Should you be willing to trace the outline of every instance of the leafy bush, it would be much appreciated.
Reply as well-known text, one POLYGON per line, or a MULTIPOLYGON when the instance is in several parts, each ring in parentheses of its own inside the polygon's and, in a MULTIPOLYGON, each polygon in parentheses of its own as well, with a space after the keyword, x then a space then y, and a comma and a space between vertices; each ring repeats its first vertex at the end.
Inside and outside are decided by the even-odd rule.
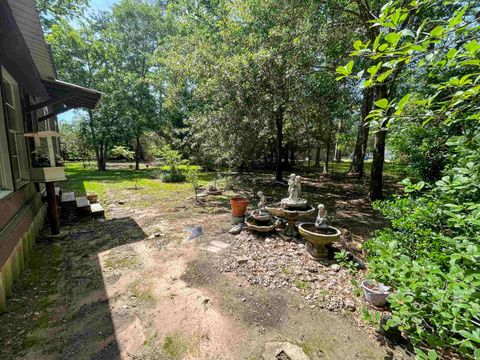
POLYGON ((391 286, 395 291, 388 299, 391 305, 392 317, 386 322, 386 327, 397 327, 409 336, 416 348, 417 356, 421 359, 452 358, 454 352, 467 359, 480 358, 480 96, 480 45, 478 38, 480 27, 471 20, 478 17, 478 8, 475 2, 440 0, 428 0, 404 1, 394 0, 385 3, 372 28, 379 32, 369 41, 356 40, 354 55, 368 61, 368 67, 354 75, 354 61, 337 69, 340 75, 358 79, 364 87, 373 87, 378 97, 374 108, 367 117, 371 128, 400 130, 397 146, 409 159, 423 180, 432 184, 405 182, 407 196, 375 205, 391 222, 391 228, 377 232, 365 245, 369 258, 370 276, 391 286))
POLYGON ((195 167, 189 167, 186 174, 186 178, 187 180, 191 185, 195 195, 195 201, 197 201, 197 190, 199 187, 199 172, 197 168, 195 167))
POLYGON ((127 147, 123 146, 114 146, 110 151, 110 155, 115 158, 121 158, 125 159, 129 161, 133 160, 135 156, 135 152, 128 149, 127 147))
POLYGON ((182 182, 186 180, 186 175, 181 171, 182 166, 187 165, 188 161, 183 159, 181 154, 178 151, 174 150, 169 146, 165 144, 160 151, 160 155, 163 161, 163 165, 166 166, 166 171, 162 172, 161 178, 163 182, 182 182))
MULTIPOLYGON (((444 351, 450 349, 468 358, 480 357, 480 333, 480 187, 480 136, 476 135, 467 146, 463 137, 461 143, 449 142, 457 148, 452 155, 458 162, 450 167, 443 178, 435 184, 433 191, 425 194, 413 192, 406 196, 375 205, 391 222, 391 228, 381 230, 365 244, 369 257, 370 276, 393 287, 396 291, 388 298, 392 311, 392 316, 386 325, 390 327, 396 327, 408 334, 415 345, 444 351)), ((419 358, 424 355, 418 349, 419 358)))
POLYGON ((186 175, 181 172, 180 172, 161 171, 160 175, 159 179, 163 182, 168 183, 175 183, 184 182, 186 179, 186 175))

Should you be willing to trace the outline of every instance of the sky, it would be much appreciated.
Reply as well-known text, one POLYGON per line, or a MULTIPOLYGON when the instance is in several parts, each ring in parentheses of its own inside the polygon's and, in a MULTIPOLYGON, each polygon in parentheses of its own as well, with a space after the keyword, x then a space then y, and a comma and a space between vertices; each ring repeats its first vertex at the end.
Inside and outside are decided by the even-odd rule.
MULTIPOLYGON (((103 10, 101 11, 109 10, 113 4, 117 3, 120 0, 90 0, 90 8, 95 11, 96 10, 98 11, 103 10)), ((58 120, 61 122, 71 122, 75 116, 76 112, 75 110, 71 110, 62 114, 58 115, 58 120)))

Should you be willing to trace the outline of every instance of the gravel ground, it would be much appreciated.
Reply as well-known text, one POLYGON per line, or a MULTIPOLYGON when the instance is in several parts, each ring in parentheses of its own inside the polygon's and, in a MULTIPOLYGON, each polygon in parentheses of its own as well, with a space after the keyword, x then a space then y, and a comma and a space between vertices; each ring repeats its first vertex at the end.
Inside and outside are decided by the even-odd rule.
POLYGON ((361 300, 354 296, 354 286, 352 280, 358 280, 362 275, 362 271, 352 274, 348 269, 342 268, 333 260, 327 260, 322 263, 314 261, 309 258, 303 241, 286 242, 277 235, 269 235, 255 234, 245 230, 234 238, 232 245, 222 255, 218 267, 221 272, 232 272, 244 278, 252 285, 262 286, 269 289, 282 288, 290 289, 304 296, 311 308, 320 307, 334 312, 345 311, 354 311, 360 306, 361 300))

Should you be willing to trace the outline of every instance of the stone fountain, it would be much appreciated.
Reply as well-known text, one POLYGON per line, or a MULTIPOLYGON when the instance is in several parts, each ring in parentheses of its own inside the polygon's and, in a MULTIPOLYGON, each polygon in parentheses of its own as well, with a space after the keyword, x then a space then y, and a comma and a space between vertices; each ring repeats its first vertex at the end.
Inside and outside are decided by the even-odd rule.
POLYGON ((258 209, 253 211, 250 216, 245 219, 245 225, 248 229, 259 232, 272 232, 275 228, 272 215, 266 210, 266 200, 265 195, 260 190, 257 194, 260 200, 258 204, 258 209))
POLYGON ((301 198, 301 177, 291 173, 288 183, 288 197, 281 200, 281 202, 270 206, 266 206, 265 209, 272 215, 287 219, 287 226, 284 233, 287 237, 294 237, 298 236, 295 226, 297 221, 306 219, 312 216, 315 212, 315 208, 308 205, 307 200, 301 198))
POLYGON ((302 223, 298 225, 299 232, 306 239, 306 248, 310 256, 315 260, 320 260, 328 257, 328 250, 326 246, 337 240, 341 234, 340 230, 334 227, 327 225, 326 221, 327 217, 327 212, 323 204, 318 204, 318 214, 315 223, 302 223))

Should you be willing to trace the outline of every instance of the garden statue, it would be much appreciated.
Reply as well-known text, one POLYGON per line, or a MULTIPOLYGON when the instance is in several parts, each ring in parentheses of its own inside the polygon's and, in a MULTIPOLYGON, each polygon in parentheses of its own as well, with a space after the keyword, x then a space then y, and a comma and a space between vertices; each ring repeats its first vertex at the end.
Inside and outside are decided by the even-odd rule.
POLYGON ((272 215, 265 209, 266 205, 266 198, 263 192, 261 190, 256 194, 259 198, 258 209, 253 211, 250 216, 245 219, 245 224, 247 229, 258 232, 270 232, 275 230, 275 226, 274 224, 272 215))
POLYGON ((293 191, 293 199, 300 199, 301 189, 301 177, 299 176, 295 176, 294 180, 293 191))
POLYGON ((288 198, 293 199, 294 199, 295 187, 295 178, 296 178, 295 174, 291 174, 289 177, 288 184, 288 198))
POLYGON ((264 193, 261 191, 260 190, 257 194, 258 198, 259 196, 259 200, 258 207, 259 213, 266 213, 265 207, 266 205, 266 199, 264 193))
POLYGON ((319 204, 318 207, 318 214, 315 223, 315 227, 318 229, 324 229, 328 228, 328 225, 326 223, 327 216, 327 212, 323 204, 319 204))
POLYGON ((280 234, 287 239, 290 239, 297 236, 298 234, 295 227, 296 221, 311 218, 315 213, 315 208, 309 205, 306 199, 300 198, 301 192, 301 177, 294 174, 290 174, 288 182, 288 197, 284 198, 278 203, 271 205, 267 205, 265 208, 271 215, 286 219, 286 226, 285 231, 280 234))
POLYGON ((290 174, 288 182, 288 197, 281 200, 282 207, 290 208, 301 209, 307 207, 307 200, 300 198, 301 190, 301 177, 294 174, 290 174))
POLYGON ((327 225, 326 221, 327 219, 327 211, 322 203, 317 206, 318 212, 315 223, 311 223, 307 222, 299 224, 298 227, 300 234, 305 238, 306 242, 305 246, 307 251, 312 258, 316 260, 321 260, 327 258, 328 254, 328 248, 333 242, 338 240, 341 234, 340 230, 334 227, 327 225))

